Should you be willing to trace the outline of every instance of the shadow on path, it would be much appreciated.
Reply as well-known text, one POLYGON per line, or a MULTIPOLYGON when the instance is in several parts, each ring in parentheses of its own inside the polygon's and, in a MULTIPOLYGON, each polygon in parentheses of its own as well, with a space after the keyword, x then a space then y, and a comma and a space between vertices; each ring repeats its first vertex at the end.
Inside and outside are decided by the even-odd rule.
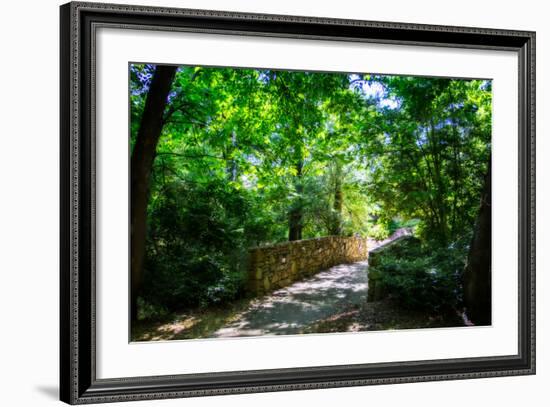
POLYGON ((342 264, 318 273, 309 279, 297 282, 252 302, 250 307, 231 323, 219 329, 210 336, 215 337, 231 337, 288 334, 297 334, 302 332, 305 327, 320 320, 336 314, 351 305, 360 304, 366 300, 368 285, 368 279, 367 275, 368 261, 349 264, 342 264))

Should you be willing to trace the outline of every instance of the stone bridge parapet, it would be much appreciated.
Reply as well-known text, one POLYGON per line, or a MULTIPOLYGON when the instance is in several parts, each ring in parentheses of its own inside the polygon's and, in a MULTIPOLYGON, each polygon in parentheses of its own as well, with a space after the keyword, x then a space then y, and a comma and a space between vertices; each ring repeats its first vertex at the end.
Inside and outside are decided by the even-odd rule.
POLYGON ((367 239, 355 237, 329 236, 325 237, 287 242, 272 245, 256 247, 249 250, 249 290, 255 295, 263 295, 273 290, 287 286, 294 282, 339 264, 350 263, 366 260, 368 256, 367 239))

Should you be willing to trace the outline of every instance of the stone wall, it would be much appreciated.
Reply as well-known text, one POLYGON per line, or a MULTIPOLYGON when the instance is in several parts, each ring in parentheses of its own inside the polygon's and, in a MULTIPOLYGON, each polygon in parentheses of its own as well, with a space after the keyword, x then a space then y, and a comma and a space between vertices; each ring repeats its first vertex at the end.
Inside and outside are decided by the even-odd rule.
POLYGON ((249 290, 256 295, 262 295, 275 289, 284 287, 305 277, 310 276, 320 271, 342 263, 351 263, 368 259, 367 239, 352 237, 329 236, 320 238, 286 242, 278 244, 254 248, 249 251, 249 290))

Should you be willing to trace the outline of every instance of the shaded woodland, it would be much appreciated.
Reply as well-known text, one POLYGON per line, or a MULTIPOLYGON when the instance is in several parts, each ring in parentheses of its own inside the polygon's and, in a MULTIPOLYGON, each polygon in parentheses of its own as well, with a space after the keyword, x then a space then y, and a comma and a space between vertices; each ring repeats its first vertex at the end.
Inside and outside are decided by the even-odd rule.
POLYGON ((491 81, 365 74, 131 64, 130 71, 131 159, 131 244, 132 320, 158 319, 177 311, 229 304, 246 296, 246 269, 248 250, 254 246, 326 236, 360 236, 382 240, 401 227, 413 227, 415 238, 379 257, 374 271, 384 276, 384 284, 401 307, 435 313, 466 309, 468 317, 476 324, 490 324, 490 228, 491 81))

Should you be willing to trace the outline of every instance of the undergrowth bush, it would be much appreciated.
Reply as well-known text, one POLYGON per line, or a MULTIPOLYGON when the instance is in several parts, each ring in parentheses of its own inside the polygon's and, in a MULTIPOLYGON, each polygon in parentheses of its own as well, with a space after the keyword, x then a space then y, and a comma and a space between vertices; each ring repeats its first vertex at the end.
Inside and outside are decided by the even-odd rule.
POLYGON ((424 244, 417 238, 409 237, 395 243, 375 254, 371 262, 371 272, 377 276, 377 285, 389 296, 397 301, 401 306, 412 309, 434 312, 441 312, 454 309, 461 303, 461 281, 466 255, 465 250, 457 245, 451 245, 444 247, 440 247, 434 244, 424 244))
POLYGON ((254 225, 249 219, 250 208, 252 204, 245 194, 234 189, 223 183, 212 182, 202 185, 188 185, 177 183, 165 185, 161 195, 150 205, 144 280, 141 296, 143 300, 140 306, 142 317, 159 317, 162 309, 169 313, 185 309, 222 304, 236 299, 244 295, 246 272, 245 267, 247 248, 253 245, 252 239, 258 238, 254 225))
POLYGON ((165 307, 161 305, 149 303, 142 297, 138 297, 138 320, 162 320, 168 318, 171 314, 169 310, 165 307))

